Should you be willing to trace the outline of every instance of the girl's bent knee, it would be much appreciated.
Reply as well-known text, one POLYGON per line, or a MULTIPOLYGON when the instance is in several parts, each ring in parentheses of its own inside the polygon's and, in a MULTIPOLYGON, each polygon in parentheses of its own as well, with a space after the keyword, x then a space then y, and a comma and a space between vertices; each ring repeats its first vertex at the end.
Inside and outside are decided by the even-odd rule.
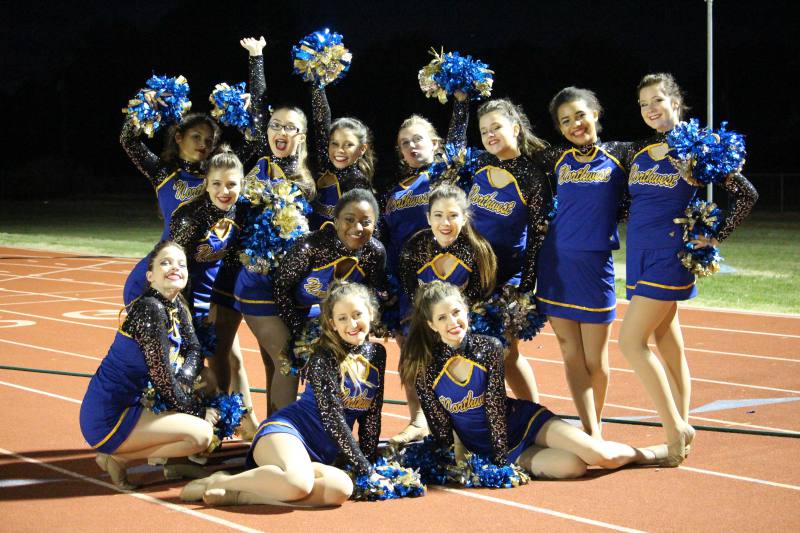
POLYGON ((303 471, 296 469, 285 471, 285 478, 289 494, 287 494, 286 501, 292 501, 299 500, 308 496, 312 491, 314 487, 315 477, 313 471, 303 471))

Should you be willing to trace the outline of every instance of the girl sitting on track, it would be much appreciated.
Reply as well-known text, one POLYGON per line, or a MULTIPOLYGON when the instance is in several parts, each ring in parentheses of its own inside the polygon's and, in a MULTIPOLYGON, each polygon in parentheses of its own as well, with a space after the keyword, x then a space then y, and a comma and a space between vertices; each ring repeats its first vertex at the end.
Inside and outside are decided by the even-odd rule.
MULTIPOLYGON (((242 165, 237 156, 224 147, 219 153, 213 156, 209 162, 204 194, 178 208, 173 215, 170 228, 171 238, 187 250, 190 280, 188 298, 191 306, 195 328, 203 350, 203 357, 209 357, 209 366, 214 373, 219 387, 226 393, 230 389, 243 395, 245 407, 251 407, 251 412, 243 420, 242 433, 251 437, 259 422, 252 410, 252 401, 242 355, 237 341, 232 346, 217 344, 214 324, 215 317, 211 312, 211 297, 217 274, 228 247, 235 240, 239 228, 235 222, 237 203, 243 177, 242 165)), ((224 334, 235 339, 235 331, 224 334)))
POLYGON ((128 461, 135 459, 181 457, 204 452, 212 442, 213 427, 220 415, 214 408, 203 408, 193 391, 196 379, 201 373, 203 362, 189 312, 180 294, 188 282, 187 259, 183 248, 173 242, 162 240, 148 257, 147 279, 151 286, 128 307, 128 315, 120 328, 108 353, 90 382, 81 406, 80 425, 85 439, 98 453, 96 460, 101 469, 107 472, 116 486, 125 489, 135 488, 127 481, 126 470, 128 461), (157 413, 145 407, 151 397, 143 392, 149 388, 163 400, 165 409, 157 413))
POLYGON ((353 492, 353 484, 347 474, 331 465, 341 452, 357 474, 369 473, 375 459, 380 432, 386 353, 384 347, 367 341, 370 325, 377 312, 377 303, 366 287, 352 283, 334 284, 322 305, 320 342, 309 362, 307 373, 308 383, 300 399, 271 416, 261 424, 247 458, 248 471, 235 475, 219 472, 207 478, 189 482, 180 494, 184 501, 204 500, 209 505, 232 505, 286 502, 303 506, 340 506, 353 492), (358 420, 359 443, 354 438, 351 429, 358 420))
POLYGON ((514 461, 538 478, 574 478, 583 476, 588 465, 612 469, 637 461, 643 463, 649 462, 653 453, 648 450, 637 450, 624 444, 596 439, 565 422, 537 403, 505 397, 503 351, 500 341, 491 337, 468 333, 468 310, 462 294, 456 286, 439 281, 434 281, 419 288, 414 299, 414 312, 410 331, 403 349, 400 372, 403 383, 414 383, 432 433, 439 443, 446 446, 453 444, 454 431, 467 451, 489 456, 497 466, 514 461))
POLYGON ((593 91, 566 86, 551 100, 549 110, 554 124, 569 143, 568 147, 550 148, 544 151, 548 172, 554 173, 558 201, 555 217, 550 223, 540 252, 536 292, 540 312, 547 315, 561 348, 568 385, 585 431, 592 436, 600 438, 601 432, 600 422, 609 380, 608 345, 612 323, 616 315, 616 301, 613 263, 611 250, 620 248, 617 221, 626 215, 627 173, 622 165, 627 161, 631 143, 599 142, 601 105, 593 91))
MULTIPOLYGON (((677 301, 693 298, 697 293, 695 275, 684 266, 678 253, 683 247, 683 230, 675 219, 685 216, 685 210, 698 191, 698 187, 689 183, 672 161, 665 135, 680 122, 685 107, 682 91, 670 73, 649 74, 641 80, 637 91, 642 119, 657 134, 644 142, 628 164, 631 201, 630 216, 627 230, 626 279, 627 297, 630 301, 620 332, 620 348, 653 400, 667 435, 668 449, 662 462, 663 466, 678 466, 686 457, 696 431, 688 424, 691 383, 677 311, 677 301), (648 347, 648 341, 653 335, 663 364, 648 347)), ((733 230, 750 212, 758 196, 752 184, 736 171, 721 185, 731 196, 730 213, 719 230, 719 240, 727 238, 733 230)), ((702 238, 693 242, 695 248, 718 244, 716 239, 702 238)))

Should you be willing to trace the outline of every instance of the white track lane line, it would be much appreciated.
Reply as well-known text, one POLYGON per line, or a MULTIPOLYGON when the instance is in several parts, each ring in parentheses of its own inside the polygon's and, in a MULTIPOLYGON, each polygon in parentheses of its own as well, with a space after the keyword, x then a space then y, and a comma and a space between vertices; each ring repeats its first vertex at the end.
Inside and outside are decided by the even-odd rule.
MULTIPOLYGON (((83 270, 100 273, 117 274, 123 274, 127 275, 131 271, 115 270, 108 270, 101 267, 109 266, 113 266, 117 265, 116 261, 107 261, 94 265, 87 265, 73 266, 66 264, 47 264, 25 263, 18 263, 0 262, 0 265, 10 267, 34 268, 43 269, 52 269, 56 267, 67 267, 66 270, 83 270)), ((44 275, 48 273, 42 273, 40 274, 30 274, 35 276, 44 275)), ((13 274, 16 276, 26 276, 28 275, 17 274, 13 274)))
POLYGON ((0 310, 0 314, 10 314, 30 317, 34 318, 78 325, 83 326, 96 328, 117 331, 117 327, 106 326, 75 321, 45 316, 2 309, 0 310))
MULTIPOLYGON (((776 317, 783 318, 796 319, 800 320, 800 314, 786 313, 763 311, 752 311, 728 308, 705 306, 685 305, 679 302, 679 310, 706 312, 707 311, 740 315, 776 317)), ((619 298, 618 297, 616 301, 617 305, 627 306, 631 303, 627 300, 619 298)))
MULTIPOLYGON (((696 382, 715 384, 727 386, 734 386, 738 387, 777 392, 781 392, 800 395, 800 390, 787 389, 763 386, 746 384, 724 381, 714 380, 706 378, 690 377, 691 381, 696 382)), ((526 360, 563 366, 564 364, 563 360, 552 360, 548 359, 531 357, 522 355, 526 360)), ((631 374, 635 373, 632 369, 613 367, 609 367, 611 371, 631 374)))
POLYGON ((549 509, 502 499, 470 491, 439 486, 431 487, 432 490, 441 491, 511 507, 568 520, 579 523, 611 530, 629 533, 642 533, 642 530, 635 529, 569 514, 549 509))
MULTIPOLYGON (((4 281, 13 281, 17 279, 41 279, 42 276, 47 276, 67 272, 83 271, 90 270, 94 268, 110 264, 113 262, 105 261, 94 265, 86 265, 78 267, 72 267, 53 270, 49 272, 44 272, 39 274, 21 275, 4 280, 4 281)), ((37 265, 29 265, 33 267, 37 265)))
MULTIPOLYGON (((67 302, 72 301, 92 303, 107 305, 113 305, 119 308, 122 308, 122 304, 118 302, 114 303, 107 302, 98 298, 109 298, 111 297, 87 298, 68 296, 64 296, 51 293, 44 293, 0 288, 0 293, 13 293, 23 295, 42 297, 50 297, 57 298, 48 302, 50 303, 67 302)), ((11 305, 17 302, 10 302, 2 305, 11 305)))
POLYGON ((14 345, 36 349, 70 356, 80 358, 98 361, 102 361, 103 357, 96 357, 77 353, 54 349, 41 346, 17 342, 4 339, 0 339, 0 342, 14 345))
MULTIPOLYGON (((130 495, 151 503, 162 505, 172 510, 188 514, 195 517, 213 522, 242 531, 259 531, 230 522, 167 502, 141 493, 123 490, 102 481, 67 470, 0 448, 0 452, 27 462, 49 468, 57 472, 67 475, 114 490, 121 493, 130 495)), ((630 532, 638 532, 639 530, 568 514, 553 510, 515 502, 463 490, 443 487, 432 487, 433 490, 439 490, 486 501, 510 507, 522 509, 612 530, 630 532)), ((732 479, 777 488, 784 488, 797 491, 800 487, 771 481, 703 469, 681 466, 680 469, 699 474, 732 479)), ((48 392, 0 381, 0 385, 4 385, 23 390, 80 404, 78 400, 57 395, 48 392)))
POLYGON ((235 530, 250 533, 256 533, 263 530, 255 529, 211 515, 207 515, 192 509, 185 508, 143 493, 121 489, 110 483, 69 470, 1 448, 0 453, 10 457, 54 471, 60 474, 72 477, 84 482, 92 484, 123 494, 127 495, 145 502, 163 507, 171 511, 176 512, 235 530))

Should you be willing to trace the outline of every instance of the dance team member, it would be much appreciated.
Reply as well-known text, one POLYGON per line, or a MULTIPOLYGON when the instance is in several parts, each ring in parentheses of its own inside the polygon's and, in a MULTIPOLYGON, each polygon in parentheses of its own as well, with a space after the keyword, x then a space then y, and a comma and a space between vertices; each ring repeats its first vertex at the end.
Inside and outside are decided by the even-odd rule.
POLYGON ((585 432, 600 439, 601 431, 600 423, 609 380, 608 345, 612 323, 617 314, 612 250, 619 249, 618 220, 627 213, 627 173, 623 166, 630 156, 631 143, 599 142, 601 104, 591 90, 567 87, 557 93, 548 106, 555 126, 570 144, 568 148, 549 148, 543 152, 548 171, 553 173, 556 183, 557 207, 554 219, 550 223, 539 256, 537 272, 536 295, 540 312, 546 314, 558 340, 565 364, 566 378, 585 432))
MULTIPOLYGON (((620 333, 620 348, 654 402, 667 436, 668 449, 662 462, 663 466, 678 466, 685 458, 695 433, 688 421, 691 384, 677 312, 677 302, 692 298, 697 294, 695 275, 684 267, 678 254, 683 246, 683 229, 674 219, 685 217, 685 210, 699 189, 684 178, 672 161, 666 135, 681 119, 685 109, 683 93, 671 74, 659 73, 646 75, 640 82, 637 91, 642 118, 646 124, 657 132, 633 156, 629 164, 630 216, 627 230, 626 291, 630 304, 624 318, 620 333), (663 365, 648 347, 650 336, 654 336, 663 365)), ((758 196, 752 184, 736 171, 721 185, 731 196, 729 215, 720 228, 718 241, 724 240, 750 212, 758 196)), ((696 248, 718 244, 717 240, 702 238, 692 243, 696 248)))
MULTIPOLYGON (((281 353, 289 337, 288 330, 277 314, 272 278, 250 268, 243 267, 240 258, 244 248, 243 243, 238 240, 226 256, 221 271, 223 279, 233 279, 233 288, 218 277, 211 300, 220 306, 217 312, 218 343, 232 342, 219 336, 220 324, 228 332, 235 332, 240 325, 242 316, 258 341, 266 373, 268 414, 274 410, 272 400, 274 395, 287 388, 285 377, 276 371, 281 353)), ((271 189, 275 183, 288 180, 298 187, 309 202, 314 198, 314 183, 307 165, 306 131, 307 127, 306 117, 301 109, 293 106, 278 106, 262 123, 266 124, 266 144, 263 148, 265 152, 245 178, 243 185, 243 197, 257 195, 262 188, 271 189)), ((266 90, 263 61, 253 74, 255 82, 253 92, 254 108, 260 112, 267 107, 264 102, 266 90)), ((243 225, 239 233, 240 238, 255 229, 244 224, 252 224, 255 219, 239 206, 241 213, 237 218, 243 225)), ((264 43, 263 38, 258 41, 254 39, 243 39, 242 45, 252 53, 258 53, 260 58, 264 43)), ((287 386, 296 393, 296 384, 287 386)), ((251 210, 259 210, 258 206, 252 206, 251 210)))
POLYGON ((489 456, 497 466, 515 462, 537 477, 560 479, 582 477, 588 465, 612 469, 637 461, 646 463, 648 458, 645 453, 624 444, 596 439, 560 419, 538 403, 507 397, 505 391, 503 353, 502 344, 495 338, 469 333, 468 310, 462 294, 457 287, 444 282, 434 281, 419 288, 414 301, 415 308, 410 331, 403 349, 401 376, 404 383, 414 382, 433 436, 444 446, 452 445, 455 433, 468 451, 489 456))
POLYGON ((127 317, 119 329, 109 350, 89 384, 80 409, 80 427, 85 439, 98 453, 96 460, 101 469, 107 472, 116 486, 125 489, 136 488, 127 481, 126 471, 128 462, 134 459, 184 457, 206 451, 212 441, 214 424, 220 419, 217 409, 203 407, 193 389, 203 366, 203 359, 192 323, 191 315, 180 294, 188 282, 187 258, 182 247, 171 241, 161 241, 149 255, 146 276, 150 287, 127 308, 127 317), (143 405, 148 402, 144 391, 151 386, 167 407, 157 414, 143 405))
POLYGON ((353 490, 353 485, 346 472, 331 466, 341 453, 358 475, 370 473, 376 457, 381 425, 381 409, 383 401, 386 352, 382 345, 367 341, 371 321, 378 316, 377 301, 365 286, 353 283, 334 284, 322 305, 320 342, 309 362, 306 376, 308 383, 299 400, 278 411, 261 424, 247 457, 248 470, 235 476, 222 472, 191 482, 182 491, 181 498, 190 501, 202 499, 209 505, 239 505, 283 502, 301 506, 338 506, 348 499, 353 490), (358 421, 358 444, 351 432, 358 421))
MULTIPOLYGON (((336 204, 333 223, 313 232, 299 240, 286 254, 275 277, 275 293, 280 316, 288 328, 294 341, 299 339, 308 321, 319 315, 319 304, 326 296, 334 280, 363 283, 380 294, 386 291, 384 246, 372 236, 379 211, 377 202, 370 191, 363 189, 353 189, 343 195, 336 204)), ((286 406, 296 398, 297 378, 292 376, 294 389, 282 391, 282 395, 270 401, 278 408, 286 406)))
POLYGON ((312 229, 318 229, 334 219, 333 211, 340 197, 348 191, 357 188, 373 191, 373 180, 376 160, 374 152, 372 135, 368 127, 358 119, 350 117, 341 117, 331 122, 331 111, 324 88, 312 87, 312 117, 314 132, 314 159, 317 195, 314 204, 314 211, 311 222, 312 229))
MULTIPOLYGON (((496 286, 511 285, 524 292, 533 291, 536 281, 536 264, 546 228, 547 212, 551 196, 546 177, 535 162, 546 147, 546 143, 534 135, 528 118, 521 107, 506 99, 495 99, 482 104, 478 110, 481 139, 486 152, 480 156, 468 195, 475 229, 490 242, 497 258, 498 270, 496 286)), ((539 398, 533 371, 528 363, 519 353, 517 338, 510 338, 506 358, 506 378, 516 397, 534 401, 539 398)))
MULTIPOLYGON (((120 137, 120 143, 130 159, 139 170, 150 182, 156 193, 160 212, 164 222, 161 240, 168 239, 171 216, 179 205, 202 193, 206 161, 216 150, 221 134, 219 126, 208 114, 192 113, 185 116, 179 124, 171 126, 166 133, 166 142, 160 157, 152 152, 138 137, 139 133, 129 118, 124 123, 120 137)), ((123 301, 127 305, 147 288, 145 277, 147 258, 143 258, 133 269, 126 280, 123 293, 123 301)), ((256 150, 257 141, 244 141, 236 151, 241 161, 248 161, 256 150)), ((259 68, 263 71, 263 60, 260 55, 249 57, 249 79, 251 88, 259 68)))
POLYGON ((226 392, 230 389, 243 394, 245 406, 251 408, 251 412, 243 418, 244 433, 252 433, 259 422, 252 411, 252 401, 241 352, 231 350, 229 344, 224 346, 217 345, 212 325, 215 318, 210 312, 211 296, 217 273, 230 243, 235 240, 239 229, 236 224, 236 205, 243 177, 242 164, 236 155, 225 146, 209 160, 205 184, 205 194, 181 205, 173 215, 170 226, 170 238, 187 250, 190 281, 187 297, 190 303, 195 328, 206 356, 210 356, 209 365, 215 376, 221 390, 226 392), (231 367, 237 368, 235 384, 231 382, 231 367))
MULTIPOLYGON (((433 125, 425 118, 419 115, 412 115, 401 124, 396 141, 401 163, 401 176, 399 182, 386 194, 380 228, 380 237, 387 250, 387 270, 389 277, 398 280, 397 266, 401 251, 408 239, 418 231, 427 227, 426 223, 430 191, 439 176, 431 176, 431 168, 436 153, 443 150, 442 143, 453 146, 456 151, 466 147, 466 132, 469 103, 465 94, 457 90, 446 141, 441 139, 433 125)), ((392 437, 391 441, 397 445, 421 439, 427 434, 427 426, 413 387, 405 387, 411 421, 401 432, 392 437)), ((401 310, 410 310, 409 296, 401 290, 395 305, 401 310)), ((403 331, 395 331, 394 336, 399 346, 403 346, 403 331)))

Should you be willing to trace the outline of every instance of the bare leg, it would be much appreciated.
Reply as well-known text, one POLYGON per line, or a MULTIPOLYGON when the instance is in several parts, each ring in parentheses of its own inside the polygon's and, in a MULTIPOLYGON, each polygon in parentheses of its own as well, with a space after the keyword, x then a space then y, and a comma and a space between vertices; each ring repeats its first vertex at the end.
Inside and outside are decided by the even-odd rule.
POLYGON ((514 395, 519 399, 523 399, 538 403, 538 389, 533 370, 527 360, 519 353, 519 339, 511 338, 505 356, 504 364, 505 368, 505 378, 514 395))
MULTIPOLYGON (((601 427, 602 413, 605 403, 610 373, 608 358, 608 343, 611 331, 611 324, 580 323, 586 366, 589 373, 593 395, 596 421, 601 427)), ((601 439, 600 433, 591 435, 601 439)))
POLYGON ((665 364, 670 387, 675 404, 683 420, 687 423, 690 405, 691 387, 691 380, 688 366, 684 350, 684 345, 678 317, 676 305, 673 309, 671 315, 666 317, 654 332, 655 341, 660 355, 665 364))
POLYGON ((683 420, 670 390, 667 375, 661 363, 649 348, 647 343, 650 336, 659 327, 664 328, 673 320, 677 304, 673 301, 660 301, 634 295, 625 316, 620 334, 620 348, 643 384, 648 394, 654 403, 665 429, 670 449, 670 456, 664 464, 668 466, 678 466, 685 456, 685 443, 691 441, 694 435, 694 429, 683 420))
POLYGON ((280 357, 288 342, 290 336, 288 329, 280 318, 276 316, 265 316, 245 315, 245 320, 262 348, 262 358, 265 351, 269 358, 264 360, 267 377, 267 411, 268 417, 281 408, 292 403, 297 399, 298 379, 294 376, 286 376, 279 371, 281 364, 280 357))
POLYGON ((579 417, 586 433, 596 437, 600 435, 600 428, 594 401, 595 396, 584 350, 580 323, 576 321, 557 317, 548 317, 556 335, 562 354, 567 382, 579 417))
POLYGON ((290 502, 296 505, 311 506, 335 506, 340 505, 349 498, 353 488, 352 483, 344 472, 335 468, 317 463, 312 463, 301 442, 292 435, 278 433, 265 436, 258 441, 253 453, 258 468, 231 476, 222 475, 209 479, 204 496, 205 502, 213 505, 252 504, 282 502, 290 502))
POLYGON ((223 371, 228 380, 227 384, 219 383, 220 389, 224 392, 238 392, 242 394, 244 406, 250 408, 250 412, 242 421, 244 440, 252 439, 258 426, 259 420, 255 413, 242 353, 239 344, 237 332, 243 316, 236 310, 217 304, 215 326, 217 341, 217 347, 214 357, 214 361, 218 358, 227 358, 227 366, 223 371))
POLYGON ((611 441, 603 441, 592 437, 560 419, 555 418, 548 421, 537 434, 535 445, 560 450, 572 453, 588 465, 611 469, 615 469, 640 459, 642 455, 634 448, 624 444, 611 441))
MULTIPOLYGON (((396 445, 401 445, 420 440, 429 434, 428 426, 417 395, 414 386, 403 386, 406 397, 409 414, 409 424, 397 434, 390 438, 390 443, 396 445)), ((401 355, 404 338, 402 335, 395 333, 395 339, 401 350, 401 355)))

